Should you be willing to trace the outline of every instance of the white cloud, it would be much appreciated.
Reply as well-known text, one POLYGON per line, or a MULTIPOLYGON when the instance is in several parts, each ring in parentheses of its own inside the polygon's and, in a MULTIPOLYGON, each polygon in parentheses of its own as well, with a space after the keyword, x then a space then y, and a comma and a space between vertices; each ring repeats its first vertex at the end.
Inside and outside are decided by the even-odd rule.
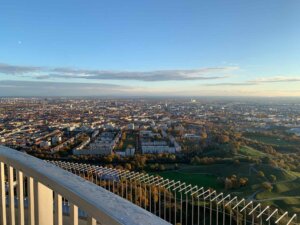
POLYGON ((227 82, 210 84, 206 84, 204 85, 211 86, 248 86, 265 84, 270 83, 277 83, 296 82, 300 82, 300 76, 275 76, 271 77, 264 77, 246 81, 242 82, 227 82))
POLYGON ((72 68, 50 68, 42 67, 24 66, 20 66, 5 64, 0 64, 0 73, 8 75, 23 76, 30 76, 36 79, 76 79, 99 80, 133 80, 150 82, 157 81, 174 81, 197 80, 213 80, 222 79, 230 77, 230 73, 238 70, 240 68, 235 66, 219 67, 211 67, 195 69, 184 69, 164 70, 142 71, 121 71, 99 70, 76 69, 72 68))
POLYGON ((292 76, 294 77, 288 76, 276 76, 272 77, 269 77, 259 78, 248 82, 259 83, 257 84, 262 83, 268 83, 285 82, 299 82, 300 80, 300 76, 292 76))
POLYGON ((0 96, 93 96, 119 95, 130 92, 131 87, 110 84, 80 83, 53 82, 24 81, 15 81, 8 80, 4 81, 0 81, 0 96))

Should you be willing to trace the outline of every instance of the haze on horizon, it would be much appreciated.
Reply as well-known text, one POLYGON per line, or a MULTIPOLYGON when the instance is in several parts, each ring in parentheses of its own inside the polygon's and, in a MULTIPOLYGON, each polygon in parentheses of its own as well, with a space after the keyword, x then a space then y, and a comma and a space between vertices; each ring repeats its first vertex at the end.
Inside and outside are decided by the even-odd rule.
POLYGON ((300 96, 300 1, 296 0, 237 1, 195 0, 185 1, 181 0, 153 1, 140 0, 126 1, 81 1, 61 0, 43 1, 31 0, 27 1, 5 0, 1 3, 0 12, 1 16, 0 23, 1 30, 0 41, 0 96, 180 96, 300 96))

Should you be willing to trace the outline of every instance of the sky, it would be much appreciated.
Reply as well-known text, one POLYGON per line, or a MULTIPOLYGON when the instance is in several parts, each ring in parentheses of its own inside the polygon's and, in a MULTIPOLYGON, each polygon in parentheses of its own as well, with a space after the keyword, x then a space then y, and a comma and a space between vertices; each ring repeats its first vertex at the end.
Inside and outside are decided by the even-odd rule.
POLYGON ((0 8, 0 96, 272 96, 300 96, 300 0, 227 0, 128 0, 56 0, 46 1, 28 0, 24 1, 12 0, 1 0, 0 8))

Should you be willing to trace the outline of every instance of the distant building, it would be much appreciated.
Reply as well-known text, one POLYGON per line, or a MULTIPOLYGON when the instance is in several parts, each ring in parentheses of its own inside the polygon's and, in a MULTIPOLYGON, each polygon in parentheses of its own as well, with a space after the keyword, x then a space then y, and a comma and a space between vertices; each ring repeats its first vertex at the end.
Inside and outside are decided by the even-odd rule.
POLYGON ((66 130, 70 131, 70 132, 75 130, 76 128, 76 126, 71 126, 66 128, 68 129, 66 130))
POLYGON ((103 132, 99 137, 94 140, 94 142, 90 143, 88 147, 86 148, 78 149, 78 148, 73 150, 73 154, 76 155, 107 155, 111 154, 114 148, 119 141, 121 134, 119 133, 116 134, 116 132, 103 132))
POLYGON ((53 153, 58 151, 65 147, 67 147, 69 145, 74 143, 75 138, 73 137, 64 142, 51 149, 50 151, 53 153))
POLYGON ((289 130, 290 133, 294 133, 295 135, 300 136, 300 128, 293 128, 289 130))
POLYGON ((131 123, 127 125, 127 128, 130 130, 134 130, 135 128, 135 127, 134 123, 131 123))
POLYGON ((47 140, 48 141, 42 141, 40 142, 40 146, 41 148, 50 147, 51 146, 51 142, 47 140))
POLYGON ((168 153, 175 153, 175 147, 170 147, 167 145, 143 145, 142 143, 142 153, 145 154, 151 154, 168 153))
POLYGON ((166 132, 162 131, 162 135, 161 135, 158 133, 153 133, 152 131, 146 130, 142 130, 144 131, 140 131, 140 135, 141 149, 143 154, 151 154, 170 153, 174 153, 176 152, 176 148, 174 147, 174 143, 171 142, 172 146, 171 147, 169 141, 167 141, 167 136, 166 132), (161 137, 163 136, 164 138, 161 137))
POLYGON ((126 151, 126 156, 133 156, 135 153, 135 148, 133 148, 127 147, 125 153, 126 151))
POLYGON ((53 136, 51 139, 52 146, 53 145, 55 145, 61 142, 62 141, 62 137, 60 136, 53 136))
POLYGON ((84 141, 80 144, 80 145, 75 148, 75 150, 82 150, 83 149, 90 143, 91 139, 89 137, 84 141))
POLYGON ((184 134, 184 138, 188 139, 199 140, 200 140, 200 136, 199 135, 191 134, 184 134))

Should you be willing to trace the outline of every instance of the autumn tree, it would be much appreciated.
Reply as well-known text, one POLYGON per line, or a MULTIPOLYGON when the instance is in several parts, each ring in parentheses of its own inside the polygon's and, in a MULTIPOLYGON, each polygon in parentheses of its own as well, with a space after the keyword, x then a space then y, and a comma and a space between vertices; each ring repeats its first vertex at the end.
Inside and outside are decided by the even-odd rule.
POLYGON ((257 175, 262 178, 266 177, 265 176, 264 172, 262 171, 258 171, 257 175))
POLYGON ((267 191, 271 192, 273 188, 272 184, 269 182, 263 182, 262 184, 262 188, 263 188, 267 191))

